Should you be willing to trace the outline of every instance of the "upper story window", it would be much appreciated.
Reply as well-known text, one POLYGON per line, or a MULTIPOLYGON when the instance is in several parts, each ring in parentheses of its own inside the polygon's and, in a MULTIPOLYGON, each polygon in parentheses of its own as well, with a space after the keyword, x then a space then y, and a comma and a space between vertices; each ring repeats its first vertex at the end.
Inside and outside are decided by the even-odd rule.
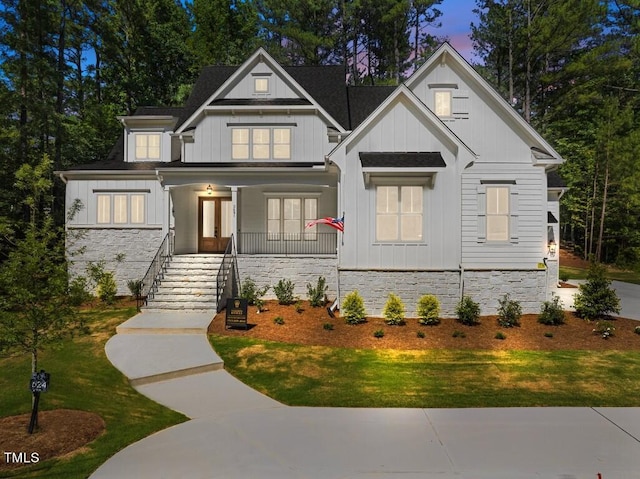
POLYGON ((412 186, 378 185, 376 189, 376 241, 385 242, 397 241, 408 242, 422 241, 423 237, 423 186, 412 186))
POLYGON ((437 116, 442 117, 448 117, 452 116, 452 95, 451 91, 447 90, 438 90, 434 92, 434 98, 435 112, 437 116))
POLYGON ((291 158, 291 128, 282 128, 256 127, 254 128, 232 128, 232 148, 231 155, 233 160, 247 160, 251 159, 260 160, 267 160, 271 159, 286 160, 291 158))
POLYGON ((151 134, 135 133, 135 160, 160 160, 160 139, 161 135, 158 133, 151 134))
POLYGON ((115 225, 138 224, 143 224, 145 221, 145 195, 141 194, 97 194, 97 223, 106 225, 111 224, 115 225))
POLYGON ((269 78, 267 77, 254 77, 254 93, 265 94, 269 92, 269 78))

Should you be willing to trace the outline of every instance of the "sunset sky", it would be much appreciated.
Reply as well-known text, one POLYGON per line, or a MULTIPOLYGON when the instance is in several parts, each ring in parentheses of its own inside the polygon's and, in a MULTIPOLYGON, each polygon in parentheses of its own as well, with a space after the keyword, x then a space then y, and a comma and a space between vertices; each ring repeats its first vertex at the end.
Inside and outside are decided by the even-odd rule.
POLYGON ((430 33, 440 36, 448 36, 450 42, 468 61, 473 62, 473 51, 471 41, 469 37, 471 21, 477 23, 477 17, 472 11, 476 5, 475 0, 444 0, 437 8, 444 13, 440 18, 443 27, 434 30, 430 33))

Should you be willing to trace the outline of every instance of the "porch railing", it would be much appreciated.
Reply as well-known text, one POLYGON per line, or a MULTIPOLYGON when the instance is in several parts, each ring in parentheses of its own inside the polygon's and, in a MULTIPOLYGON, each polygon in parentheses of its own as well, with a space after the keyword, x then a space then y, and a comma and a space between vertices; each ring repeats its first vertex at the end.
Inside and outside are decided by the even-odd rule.
POLYGON ((234 239, 233 235, 231 235, 224 254, 216 279, 216 291, 217 311, 220 312, 226 305, 226 298, 237 296, 239 280, 234 239))
POLYGON ((306 255, 329 255, 336 254, 337 242, 337 233, 314 233, 310 232, 298 233, 262 233, 242 232, 238 234, 238 253, 243 254, 262 254, 295 255, 301 254, 306 255))
POLYGON ((174 232, 169 232, 164 238, 153 259, 146 273, 141 282, 139 291, 138 308, 152 298, 157 291, 158 284, 167 268, 169 261, 174 251, 174 232))

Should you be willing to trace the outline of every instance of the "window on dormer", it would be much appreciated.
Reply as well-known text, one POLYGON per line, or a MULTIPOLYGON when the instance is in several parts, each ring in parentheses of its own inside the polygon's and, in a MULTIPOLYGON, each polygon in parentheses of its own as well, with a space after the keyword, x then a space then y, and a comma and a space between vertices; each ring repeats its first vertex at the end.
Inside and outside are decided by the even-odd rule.
POLYGON ((135 160, 160 160, 160 133, 152 134, 147 134, 137 133, 135 136, 135 160))
POLYGON ((267 77, 258 77, 254 78, 254 92, 257 93, 268 93, 269 91, 269 78, 267 77))
POLYGON ((442 117, 448 117, 452 116, 452 96, 451 91, 446 90, 434 91, 434 98, 435 112, 437 116, 442 117))

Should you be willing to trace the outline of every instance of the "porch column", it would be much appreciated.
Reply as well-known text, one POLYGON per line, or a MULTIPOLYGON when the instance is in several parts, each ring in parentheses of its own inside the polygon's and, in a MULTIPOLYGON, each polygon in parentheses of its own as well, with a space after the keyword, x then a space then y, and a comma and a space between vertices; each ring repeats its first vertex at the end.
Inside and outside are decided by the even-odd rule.
POLYGON ((236 243, 236 248, 239 240, 238 235, 238 186, 230 186, 231 191, 232 211, 232 232, 234 236, 236 243))
POLYGON ((170 230, 171 226, 171 216, 172 202, 170 193, 170 189, 168 186, 164 186, 163 191, 163 198, 166 211, 166 215, 162 223, 162 234, 164 238, 170 230))

